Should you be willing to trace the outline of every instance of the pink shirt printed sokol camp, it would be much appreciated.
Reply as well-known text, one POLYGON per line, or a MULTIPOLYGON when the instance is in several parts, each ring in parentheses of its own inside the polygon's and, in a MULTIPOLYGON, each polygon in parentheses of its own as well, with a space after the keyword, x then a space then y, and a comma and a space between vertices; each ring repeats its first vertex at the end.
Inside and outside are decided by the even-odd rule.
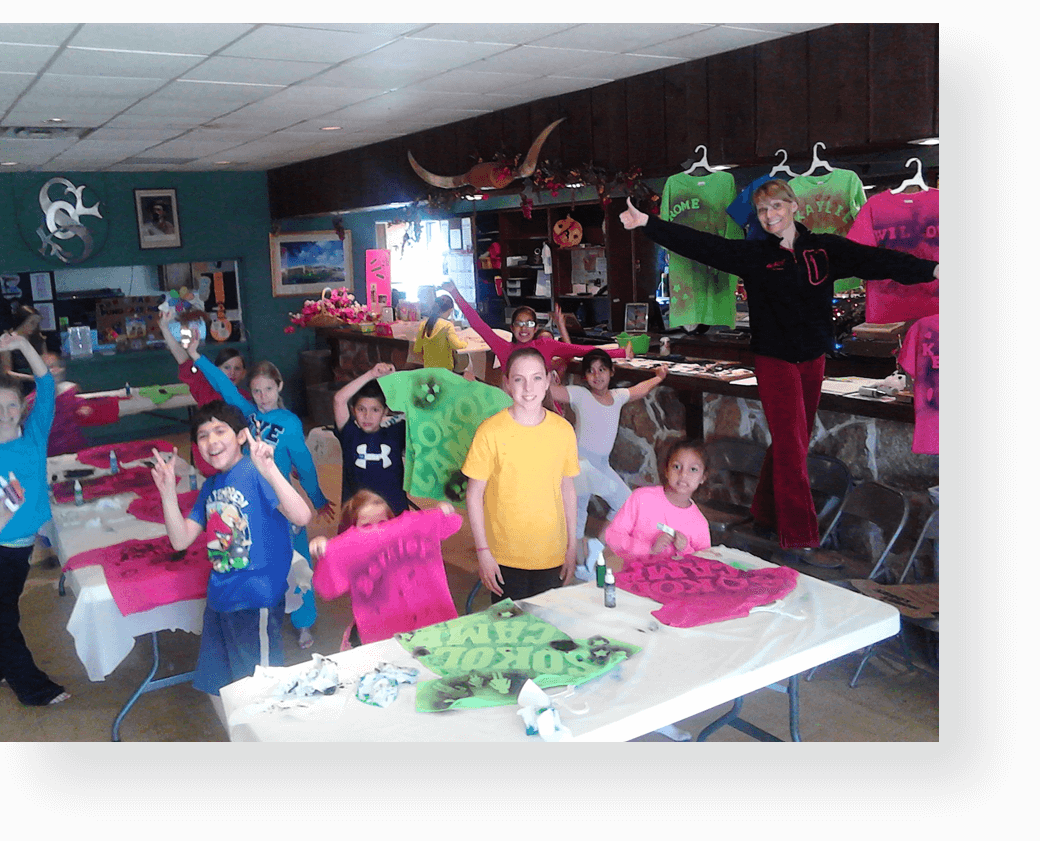
POLYGON ((939 454, 939 315, 934 315, 919 320, 912 325, 905 338, 898 359, 898 364, 914 378, 914 390, 915 424, 912 451, 921 454, 939 454))
POLYGON ((752 570, 739 570, 717 560, 693 556, 674 560, 640 562, 628 560, 617 577, 617 585, 624 590, 661 602, 663 606, 651 614, 665 624, 675 627, 693 627, 748 615, 752 608, 772 603, 790 593, 797 584, 798 573, 789 567, 775 567, 752 570))
MULTIPOLYGON (((890 191, 871 197, 860 211, 847 235, 849 240, 862 244, 900 251, 925 259, 939 261, 939 191, 935 188, 923 192, 894 194, 890 191)), ((866 321, 870 323, 887 323, 910 320, 939 314, 939 280, 905 286, 890 280, 869 280, 865 282, 866 302, 866 321)))
POLYGON ((408 511, 380 525, 363 529, 351 528, 330 541, 313 577, 313 588, 324 600, 331 600, 350 590, 352 610, 361 642, 365 644, 458 617, 446 579, 440 543, 460 529, 463 520, 459 514, 445 515, 439 508, 417 512, 408 511))

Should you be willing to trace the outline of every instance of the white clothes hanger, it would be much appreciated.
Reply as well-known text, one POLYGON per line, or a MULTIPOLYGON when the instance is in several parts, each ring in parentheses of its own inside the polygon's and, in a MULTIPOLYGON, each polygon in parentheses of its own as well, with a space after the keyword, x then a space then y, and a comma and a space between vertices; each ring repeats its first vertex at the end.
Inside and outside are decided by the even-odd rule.
POLYGON ((776 152, 774 156, 783 155, 782 161, 773 167, 769 174, 769 178, 782 174, 786 174, 792 177, 796 177, 796 173, 791 170, 787 164, 788 154, 785 149, 780 148, 776 152))
POLYGON ((919 187, 921 191, 926 191, 930 189, 923 178, 922 163, 919 158, 914 157, 909 159, 904 166, 908 167, 916 163, 917 167, 916 174, 902 182, 898 187, 892 189, 890 192, 894 194, 900 193, 913 186, 919 187))
POLYGON ((818 156, 818 149, 822 148, 826 149, 824 142, 816 142, 813 147, 813 158, 812 163, 809 169, 801 175, 806 176, 813 174, 817 168, 821 168, 827 172, 833 172, 833 168, 826 160, 822 159, 818 156))
POLYGON ((695 150, 695 156, 698 152, 702 152, 701 158, 695 162, 688 168, 683 171, 683 174, 693 174, 694 170, 701 168, 703 168, 707 174, 714 172, 707 161, 707 149, 705 145, 699 145, 695 150))

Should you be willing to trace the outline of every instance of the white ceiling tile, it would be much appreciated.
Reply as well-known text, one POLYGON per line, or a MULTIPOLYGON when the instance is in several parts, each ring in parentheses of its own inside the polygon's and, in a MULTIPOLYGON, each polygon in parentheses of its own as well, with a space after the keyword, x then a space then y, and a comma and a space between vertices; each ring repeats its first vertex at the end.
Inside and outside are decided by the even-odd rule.
POLYGON ((254 24, 238 23, 86 23, 69 43, 77 46, 208 55, 219 50, 253 28, 254 24))
POLYGON ((78 24, 70 23, 8 23, 0 23, 0 43, 17 43, 58 46, 62 44, 75 29, 78 24))
POLYGON ((724 26, 736 28, 740 28, 764 31, 768 31, 786 34, 800 33, 832 24, 808 23, 725 23, 724 26))
POLYGON ((523 101, 530 101, 567 92, 581 90, 601 84, 605 84, 608 80, 597 81, 584 78, 556 76, 549 76, 535 79, 506 89, 503 93, 512 93, 523 97, 523 101))
POLYGON ((203 60, 203 56, 179 55, 168 55, 89 49, 66 48, 62 50, 47 70, 51 73, 78 75, 101 75, 111 77, 142 77, 168 80, 177 77, 203 60))
POLYGON ((575 24, 559 23, 459 23, 436 23, 422 30, 419 35, 424 38, 520 45, 551 36, 571 28, 575 24))
POLYGON ((147 157, 164 158, 194 158, 204 155, 211 155, 241 144, 232 141, 220 140, 203 141, 196 139, 189 141, 183 138, 178 138, 150 147, 147 151, 147 157))
POLYGON ((429 24, 415 23, 398 23, 292 23, 287 25, 303 28, 323 29, 327 30, 365 34, 376 34, 389 37, 400 37, 429 26, 429 24))
POLYGON ((700 31, 708 27, 703 24, 673 23, 643 23, 626 27, 619 27, 615 24, 603 23, 582 23, 559 33, 533 41, 538 46, 588 50, 602 50, 612 52, 639 52, 639 48, 665 40, 700 31))
POLYGON ((600 52, 530 46, 519 46, 472 64, 466 69, 483 72, 529 73, 535 68, 543 75, 562 74, 566 71, 591 61, 607 54, 600 52))
POLYGON ((166 83, 163 79, 132 77, 113 77, 97 75, 66 75, 47 72, 40 77, 30 92, 33 96, 65 96, 70 94, 99 97, 126 98, 136 99, 150 94, 166 83))
POLYGON ((411 88, 428 91, 445 91, 463 93, 486 93, 502 89, 535 78, 539 74, 497 73, 476 71, 466 68, 450 70, 434 77, 416 82, 411 88))
POLYGON ((221 56, 338 63, 368 52, 386 44, 391 38, 384 35, 312 29, 298 27, 266 24, 249 33, 223 50, 221 56))
POLYGON ((327 63, 303 61, 288 61, 261 59, 250 59, 221 56, 213 56, 183 75, 184 80, 287 85, 321 72, 328 67, 327 63))
POLYGON ((629 77, 652 71, 683 62, 685 59, 668 57, 625 54, 603 56, 581 65, 571 68, 563 76, 596 80, 596 84, 629 77))
POLYGON ((503 45, 409 38, 405 38, 350 62, 338 69, 357 68, 381 71, 388 80, 388 87, 396 87, 483 59, 509 49, 503 45))
POLYGON ((731 27, 718 26, 711 29, 663 42, 653 47, 652 51, 665 50, 670 54, 689 60, 700 58, 748 46, 783 36, 779 33, 769 33, 760 31, 738 29, 731 27))
POLYGON ((26 72, 36 73, 43 69, 46 64, 57 53, 57 48, 52 46, 44 46, 13 44, 0 44, 0 71, 25 73, 26 72))

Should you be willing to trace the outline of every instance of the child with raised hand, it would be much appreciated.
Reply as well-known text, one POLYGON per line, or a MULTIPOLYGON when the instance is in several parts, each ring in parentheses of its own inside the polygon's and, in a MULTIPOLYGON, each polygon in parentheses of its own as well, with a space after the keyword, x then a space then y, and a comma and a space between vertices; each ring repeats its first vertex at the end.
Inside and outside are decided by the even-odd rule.
POLYGON ((256 666, 279 666, 283 664, 281 628, 285 610, 286 583, 293 557, 291 526, 304 527, 311 521, 311 509, 276 465, 273 446, 252 435, 240 410, 218 400, 202 406, 193 416, 192 437, 217 473, 205 480, 192 511, 185 517, 177 504, 176 449, 169 460, 155 450, 152 477, 160 493, 167 532, 174 550, 187 549, 205 530, 209 559, 214 567, 209 578, 198 661, 193 686, 212 695, 233 681, 252 675, 256 666))
MULTIPOLYGON (((275 463, 288 480, 294 469, 301 484, 320 518, 329 520, 333 518, 334 504, 322 493, 312 455, 306 445, 302 422, 296 415, 282 405, 281 394, 284 384, 277 368, 269 362, 261 362, 251 370, 246 379, 253 401, 246 400, 224 372, 199 352, 198 341, 194 340, 186 349, 190 357, 222 399, 240 410, 248 420, 251 428, 258 429, 258 437, 273 445, 275 463)), ((293 625, 299 630, 299 646, 306 649, 314 643, 310 630, 316 619, 316 608, 313 592, 300 592, 304 604, 291 614, 293 625)), ((295 532, 293 544, 296 551, 309 561, 306 532, 299 530, 295 532)))
MULTIPOLYGON (((591 347, 566 343, 551 337, 538 337, 536 312, 528 306, 519 307, 514 310, 511 321, 512 341, 505 340, 494 331, 465 300, 453 282, 447 281, 440 287, 450 294, 475 332, 486 342, 497 358, 503 371, 512 353, 520 348, 529 346, 537 349, 551 371, 554 356, 566 360, 585 355, 591 347)), ((607 352, 612 358, 630 358, 632 353, 630 347, 613 349, 607 352)), ((562 321, 562 312, 558 318, 562 321)))
POLYGON ((461 528, 462 519, 447 502, 442 502, 432 509, 405 512, 397 517, 386 500, 370 490, 360 490, 344 504, 339 535, 331 539, 322 536, 316 537, 310 543, 311 554, 318 566, 312 584, 319 595, 328 601, 351 589, 355 621, 344 633, 341 650, 458 617, 444 571, 440 542, 461 528))
MULTIPOLYGON (((165 343, 178 366, 178 379, 188 386, 190 394, 198 406, 223 398, 194 363, 188 349, 181 343, 180 332, 183 327, 172 310, 160 313, 160 329, 165 343), (174 336, 174 329, 179 334, 174 336)), ((215 356, 214 364, 225 374, 246 402, 250 396, 243 386, 246 370, 244 360, 240 352, 232 347, 222 347, 215 356)), ((193 443, 193 462, 204 476, 214 475, 215 471, 201 456, 193 443)), ((199 334, 192 329, 188 347, 194 346, 196 354, 199 344, 199 334)))
POLYGON ((703 446, 689 440, 678 440, 669 446, 661 463, 662 485, 635 489, 604 531, 604 542, 622 559, 675 558, 685 556, 710 547, 710 533, 707 521, 691 497, 705 479, 706 465, 703 446))
MULTIPOLYGON (((582 374, 588 387, 552 385, 550 391, 554 400, 560 403, 569 403, 574 413, 581 473, 575 481, 577 496, 577 532, 580 541, 584 541, 589 501, 594 494, 605 501, 613 514, 629 498, 631 491, 626 483, 608 463, 618 431, 621 409, 628 402, 641 399, 664 380, 669 370, 667 365, 658 366, 651 379, 645 380, 630 388, 609 388, 614 371, 613 361, 606 352, 594 347, 583 357, 581 365, 582 374)), ((601 540, 594 537, 587 542, 587 550, 581 554, 577 576, 587 580, 594 574, 595 564, 603 548, 601 540)))
POLYGON ((448 318, 455 308, 455 303, 449 295, 440 295, 435 300, 431 311, 419 325, 419 329, 413 344, 413 353, 423 361, 423 367, 440 367, 452 371, 455 367, 455 351, 466 347, 467 342, 457 336, 454 325, 448 318))
POLYGON ((47 444, 55 406, 55 387, 53 378, 28 337, 18 333, 8 332, 0 335, 0 354, 20 351, 36 380, 35 405, 22 426, 24 407, 20 383, 8 375, 0 374, 0 673, 22 704, 36 706, 56 704, 69 699, 70 695, 37 667, 20 629, 19 600, 29 572, 29 562, 37 532, 51 518, 46 465, 47 444))
POLYGON ((578 475, 578 453, 574 430, 566 420, 544 408, 543 402, 550 383, 545 359, 537 348, 521 348, 506 361, 503 385, 513 398, 513 405, 485 420, 478 428, 461 472, 468 477, 466 504, 476 548, 481 581, 496 598, 522 599, 570 582, 573 576, 576 556, 576 497, 573 478, 578 475))
POLYGON ((392 415, 387 407, 385 395, 376 380, 396 371, 390 363, 377 363, 369 370, 338 390, 334 397, 335 433, 341 445, 343 461, 343 480, 341 498, 344 502, 365 488, 380 495, 389 505, 395 516, 409 508, 409 501, 404 489, 406 427, 403 415, 392 415))

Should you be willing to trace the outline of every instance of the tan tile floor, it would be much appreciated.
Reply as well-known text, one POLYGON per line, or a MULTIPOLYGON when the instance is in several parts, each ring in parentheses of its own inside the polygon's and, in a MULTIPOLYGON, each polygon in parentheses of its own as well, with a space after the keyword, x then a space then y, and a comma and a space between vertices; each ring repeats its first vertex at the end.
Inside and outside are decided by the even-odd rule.
MULTIPOLYGON (((39 562, 34 565, 21 603, 23 631, 40 667, 74 695, 70 701, 54 707, 21 707, 8 687, 0 684, 0 741, 109 741, 113 719, 151 667, 151 639, 139 638, 133 651, 105 682, 90 682, 75 654, 73 642, 65 628, 75 597, 58 595, 58 569, 39 562)), ((821 668, 811 682, 801 684, 801 734, 804 741, 858 742, 885 741, 930 742, 939 740, 939 676, 929 667, 907 672, 896 644, 892 643, 868 664, 856 689, 847 685, 858 659, 854 654, 821 668)), ((143 695, 122 723, 121 738, 125 741, 226 741, 227 735, 209 697, 183 684, 143 695)), ((320 602, 312 651, 299 650, 291 623, 285 619, 285 651, 287 663, 305 662, 312 652, 334 653, 350 620, 349 595, 332 602, 320 602)), ((467 526, 443 544, 449 583, 460 613, 476 576, 475 557, 467 526)), ((786 696, 764 688, 747 697, 742 715, 768 731, 788 740, 786 696)), ((162 632, 160 677, 193 668, 198 638, 183 632, 162 632)), ((727 704, 676 723, 695 734, 729 708, 727 704)), ((712 736, 712 741, 752 741, 749 737, 728 727, 712 736)), ((335 475, 322 472, 323 487, 335 487, 335 475)), ((652 732, 636 741, 668 741, 665 737, 652 732)), ((329 533, 330 526, 319 526, 312 531, 329 533)))

